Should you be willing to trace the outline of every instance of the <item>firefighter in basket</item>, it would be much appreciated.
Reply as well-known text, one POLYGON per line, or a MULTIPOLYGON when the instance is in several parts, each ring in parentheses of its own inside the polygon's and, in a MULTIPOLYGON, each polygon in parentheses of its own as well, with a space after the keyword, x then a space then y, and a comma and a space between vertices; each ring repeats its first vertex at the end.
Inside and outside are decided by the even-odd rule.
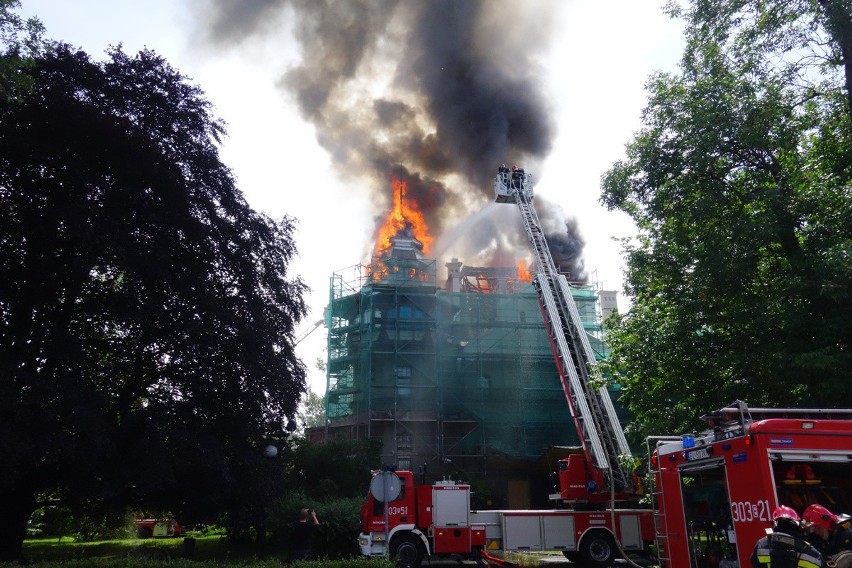
POLYGON ((785 505, 780 505, 772 512, 773 528, 767 530, 767 535, 758 540, 751 555, 750 561, 753 568, 820 568, 826 565, 819 551, 804 540, 803 535, 802 522, 795 510, 785 505))
POLYGON ((836 515, 824 506, 817 504, 812 504, 805 509, 802 516, 803 520, 808 523, 808 532, 816 537, 811 539, 812 544, 819 550, 830 566, 836 566, 840 568, 847 568, 852 567, 852 518, 848 515, 836 515))

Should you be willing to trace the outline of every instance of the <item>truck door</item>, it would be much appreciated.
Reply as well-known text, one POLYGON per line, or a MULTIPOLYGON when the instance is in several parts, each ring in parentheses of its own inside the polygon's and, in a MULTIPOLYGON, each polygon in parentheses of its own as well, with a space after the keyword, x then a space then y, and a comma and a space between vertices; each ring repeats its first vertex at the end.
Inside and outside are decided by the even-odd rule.
POLYGON ((723 458, 693 464, 689 463, 680 466, 680 477, 683 496, 684 511, 691 566, 718 566, 723 559, 736 560, 736 549, 732 542, 734 538, 731 521, 728 497, 728 483, 723 458))

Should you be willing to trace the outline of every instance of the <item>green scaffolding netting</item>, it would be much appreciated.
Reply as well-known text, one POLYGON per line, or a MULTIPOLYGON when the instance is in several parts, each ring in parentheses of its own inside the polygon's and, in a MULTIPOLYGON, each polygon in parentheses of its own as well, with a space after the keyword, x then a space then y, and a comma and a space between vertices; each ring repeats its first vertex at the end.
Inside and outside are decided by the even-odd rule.
MULTIPOLYGON (((381 437, 388 456, 405 468, 407 460, 437 460, 464 464, 468 470, 476 470, 476 460, 490 455, 533 461, 549 448, 579 444, 559 378, 533 284, 514 279, 503 284, 500 291, 449 291, 436 283, 435 260, 407 259, 353 267, 332 276, 328 309, 327 414, 329 426, 354 428, 355 435, 381 437)), ((606 356, 593 286, 575 287, 572 292, 597 358, 606 356)))

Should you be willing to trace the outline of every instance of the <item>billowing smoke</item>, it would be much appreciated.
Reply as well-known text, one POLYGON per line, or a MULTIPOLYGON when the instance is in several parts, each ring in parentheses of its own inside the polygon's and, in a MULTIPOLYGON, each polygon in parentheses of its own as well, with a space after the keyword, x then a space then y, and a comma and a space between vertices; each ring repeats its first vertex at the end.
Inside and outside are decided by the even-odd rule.
MULTIPOLYGON (((340 176, 369 188, 380 219, 386 211, 380 208, 390 200, 389 181, 391 174, 408 183, 408 195, 417 201, 433 234, 454 254, 470 264, 509 257, 511 263, 530 254, 519 220, 504 222, 508 215, 519 216, 510 206, 488 218, 471 235, 455 231, 492 199, 493 177, 499 163, 511 161, 537 173, 551 148, 555 134, 549 104, 540 85, 543 74, 538 58, 548 44, 554 1, 530 0, 522 5, 508 0, 433 0, 417 2, 398 0, 194 0, 202 16, 208 19, 207 39, 219 46, 238 42, 260 34, 285 35, 268 24, 283 14, 292 22, 302 61, 279 77, 278 83, 294 100, 302 116, 315 126, 319 143, 330 153, 340 176), (451 233, 460 237, 454 242, 447 242, 451 233)), ((582 238, 559 210, 537 203, 556 261, 575 278, 582 276, 582 238)))

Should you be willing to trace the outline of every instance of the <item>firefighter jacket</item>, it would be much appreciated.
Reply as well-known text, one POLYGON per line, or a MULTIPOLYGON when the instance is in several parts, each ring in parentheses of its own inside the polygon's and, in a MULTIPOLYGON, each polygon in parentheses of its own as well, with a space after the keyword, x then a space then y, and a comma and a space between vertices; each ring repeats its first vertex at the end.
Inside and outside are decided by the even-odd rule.
POLYGON ((804 540, 782 532, 774 532, 757 541, 750 559, 752 568, 823 568, 825 564, 821 555, 818 551, 804 540))

